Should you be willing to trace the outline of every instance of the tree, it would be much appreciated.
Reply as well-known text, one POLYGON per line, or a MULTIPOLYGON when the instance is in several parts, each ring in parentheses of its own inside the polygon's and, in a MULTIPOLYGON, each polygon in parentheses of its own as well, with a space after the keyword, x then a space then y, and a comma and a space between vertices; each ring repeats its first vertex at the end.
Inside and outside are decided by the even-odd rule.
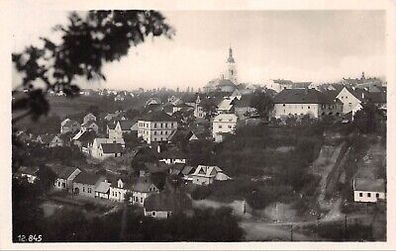
POLYGON ((264 92, 255 92, 252 97, 251 102, 251 106, 257 109, 257 111, 261 117, 267 120, 268 120, 271 110, 272 112, 273 106, 274 106, 272 97, 264 92))
POLYGON ((370 102, 366 102, 368 103, 363 104, 363 108, 355 113, 354 120, 354 124, 358 127, 361 132, 366 133, 372 133, 376 131, 379 129, 380 121, 382 116, 380 110, 376 107, 374 103, 370 102))
POLYGON ((165 22, 165 18, 160 12, 148 10, 122 10, 107 11, 101 10, 99 11, 90 11, 84 16, 73 12, 68 16, 68 25, 55 25, 54 31, 60 33, 61 42, 57 43, 47 38, 42 37, 42 46, 30 46, 20 53, 15 53, 11 56, 16 69, 22 76, 22 83, 13 92, 14 99, 12 105, 13 111, 20 110, 25 111, 12 119, 16 121, 30 115, 32 119, 37 119, 43 114, 47 114, 49 110, 49 104, 44 95, 49 91, 58 93, 62 92, 71 98, 79 94, 79 88, 75 83, 77 77, 89 80, 96 79, 107 80, 101 70, 104 63, 119 60, 128 53, 131 46, 135 46, 143 42, 149 37, 164 36, 171 38, 175 31, 165 22), (44 83, 46 88, 39 88, 34 85, 38 82, 44 83), (26 95, 18 95, 20 90, 27 90, 26 95))

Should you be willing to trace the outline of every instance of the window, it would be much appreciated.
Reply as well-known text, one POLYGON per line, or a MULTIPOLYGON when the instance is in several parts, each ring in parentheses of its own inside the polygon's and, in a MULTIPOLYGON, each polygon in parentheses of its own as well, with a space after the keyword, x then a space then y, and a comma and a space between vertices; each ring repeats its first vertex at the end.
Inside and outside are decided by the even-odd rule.
POLYGON ((168 131, 165 131, 165 135, 169 134, 168 133, 168 131))
POLYGON ((63 188, 65 188, 66 183, 61 184, 63 185, 63 188))
POLYGON ((158 127, 157 126, 156 122, 155 124, 154 122, 154 128, 158 127))
POLYGON ((143 198, 141 196, 140 201, 142 204, 143 202, 143 198))
POLYGON ((310 106, 308 106, 308 109, 310 109, 310 106))
POLYGON ((222 127, 222 125, 219 125, 219 129, 223 128, 222 127))
POLYGON ((363 193, 359 193, 359 197, 363 197, 363 193))
POLYGON ((88 193, 92 193, 92 189, 90 188, 88 188, 88 193))
POLYGON ((233 127, 230 125, 228 125, 228 128, 231 129, 233 127))
POLYGON ((83 187, 83 192, 85 192, 85 187, 83 187))
POLYGON ((376 198, 379 198, 379 193, 376 193, 376 198))
POLYGON ((155 216, 155 211, 153 211, 152 214, 152 216, 155 216))
POLYGON ((161 128, 163 128, 163 123, 161 123, 161 128))
POLYGON ((371 193, 367 193, 367 197, 371 198, 369 197, 371 197, 371 193))
POLYGON ((158 134, 156 133, 158 132, 154 131, 154 135, 158 134))
POLYGON ((285 104, 282 105, 285 106, 285 104))
POLYGON ((58 187, 61 187, 61 185, 59 181, 58 182, 58 187))

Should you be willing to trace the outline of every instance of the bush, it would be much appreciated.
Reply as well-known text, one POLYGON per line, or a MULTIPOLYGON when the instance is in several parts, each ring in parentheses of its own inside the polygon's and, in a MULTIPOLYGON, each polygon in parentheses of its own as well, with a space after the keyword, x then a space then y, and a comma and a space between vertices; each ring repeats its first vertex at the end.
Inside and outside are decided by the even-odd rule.
POLYGON ((192 198, 195 200, 202 200, 207 198, 211 193, 211 189, 207 186, 198 186, 191 194, 192 198))

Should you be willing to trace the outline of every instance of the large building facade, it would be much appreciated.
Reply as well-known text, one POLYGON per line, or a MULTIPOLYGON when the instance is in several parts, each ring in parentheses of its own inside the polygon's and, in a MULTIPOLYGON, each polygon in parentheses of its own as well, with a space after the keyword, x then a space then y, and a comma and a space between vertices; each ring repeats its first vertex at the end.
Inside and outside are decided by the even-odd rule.
POLYGON ((170 140, 176 130, 177 130, 178 124, 176 120, 164 112, 160 111, 158 112, 153 112, 149 113, 145 116, 138 120, 138 137, 140 137, 149 144, 157 142, 166 142, 170 140))
POLYGON ((342 112, 342 102, 338 100, 332 100, 322 93, 316 90, 312 89, 285 89, 275 96, 274 101, 274 105, 273 112, 272 116, 276 118, 282 118, 290 116, 301 116, 308 115, 314 118, 319 118, 326 115, 341 116, 342 112))
POLYGON ((219 114, 214 118, 213 123, 213 127, 212 131, 214 140, 216 142, 222 142, 223 140, 224 134, 231 134, 235 133, 235 130, 238 118, 235 114, 219 114))

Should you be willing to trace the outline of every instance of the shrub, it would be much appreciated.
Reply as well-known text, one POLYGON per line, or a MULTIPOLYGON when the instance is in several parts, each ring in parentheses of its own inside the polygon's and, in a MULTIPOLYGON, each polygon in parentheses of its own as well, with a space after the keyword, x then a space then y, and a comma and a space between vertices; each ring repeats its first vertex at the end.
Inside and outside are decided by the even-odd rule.
POLYGON ((207 198, 211 193, 211 189, 207 186, 198 186, 191 194, 192 198, 195 200, 202 200, 207 198))

